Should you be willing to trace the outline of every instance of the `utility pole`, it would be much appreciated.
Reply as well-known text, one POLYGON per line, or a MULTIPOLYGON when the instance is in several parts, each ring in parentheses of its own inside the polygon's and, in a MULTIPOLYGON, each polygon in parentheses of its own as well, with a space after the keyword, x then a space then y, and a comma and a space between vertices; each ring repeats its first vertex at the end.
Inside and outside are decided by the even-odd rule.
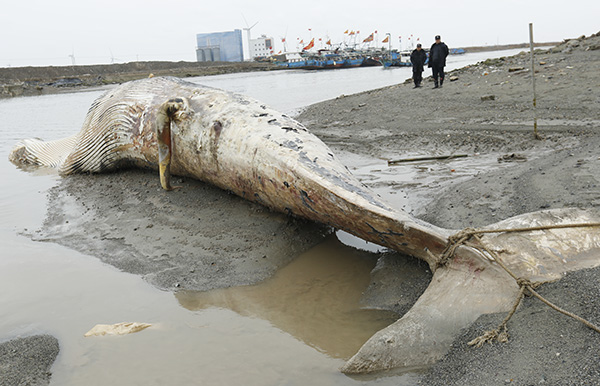
POLYGON ((533 23, 529 23, 530 50, 531 63, 530 68, 532 81, 533 99, 533 105, 534 127, 534 139, 542 139, 537 130, 537 110, 536 112, 537 104, 537 99, 535 83, 534 59, 534 51, 533 28, 533 23))

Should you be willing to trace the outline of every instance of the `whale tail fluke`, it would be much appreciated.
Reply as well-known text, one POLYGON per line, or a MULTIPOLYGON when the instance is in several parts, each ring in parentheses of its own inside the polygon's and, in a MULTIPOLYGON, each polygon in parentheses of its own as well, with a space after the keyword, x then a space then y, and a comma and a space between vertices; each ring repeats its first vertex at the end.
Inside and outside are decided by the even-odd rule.
POLYGON ((12 150, 9 156, 9 160, 14 164, 18 166, 27 166, 29 165, 42 166, 59 169, 62 164, 71 152, 77 141, 77 134, 66 138, 50 141, 43 141, 39 139, 28 139, 20 141, 12 150))
POLYGON ((429 286, 412 308, 398 321, 373 335, 341 370, 347 373, 361 373, 400 368, 412 368, 431 364, 442 357, 462 328, 467 327, 481 315, 498 312, 508 312, 513 306, 519 292, 519 283, 494 260, 503 262, 516 277, 539 283, 557 280, 566 272, 600 265, 600 228, 597 215, 582 210, 566 208, 523 214, 488 226, 482 229, 496 232, 483 235, 480 240, 495 257, 471 246, 463 245, 457 248, 455 256, 448 264, 437 269, 429 286), (532 230, 513 232, 503 231, 507 229, 519 230, 519 228, 532 230))

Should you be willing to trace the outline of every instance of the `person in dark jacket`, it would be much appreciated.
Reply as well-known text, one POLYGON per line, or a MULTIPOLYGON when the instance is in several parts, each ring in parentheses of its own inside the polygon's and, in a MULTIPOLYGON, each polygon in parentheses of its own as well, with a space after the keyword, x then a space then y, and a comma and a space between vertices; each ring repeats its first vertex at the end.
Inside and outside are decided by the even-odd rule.
POLYGON ((416 49, 411 53, 410 60, 412 64, 414 87, 415 88, 421 87, 422 77, 422 73, 424 69, 424 65, 427 59, 427 54, 422 48, 422 46, 419 42, 416 49))
POLYGON ((435 38, 435 43, 431 47, 429 54, 429 58, 428 67, 431 67, 432 69, 434 81, 434 88, 442 87, 444 79, 444 68, 446 64, 446 58, 449 54, 449 50, 446 44, 441 41, 441 38, 438 34, 435 38), (438 81, 438 76, 439 78, 439 84, 438 81))

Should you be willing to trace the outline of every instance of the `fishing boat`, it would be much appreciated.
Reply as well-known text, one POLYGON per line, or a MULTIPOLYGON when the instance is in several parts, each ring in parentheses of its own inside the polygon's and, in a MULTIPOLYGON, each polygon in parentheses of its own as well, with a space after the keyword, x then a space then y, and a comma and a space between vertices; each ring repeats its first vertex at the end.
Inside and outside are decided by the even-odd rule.
POLYGON ((285 68, 292 69, 318 70, 327 69, 352 68, 366 66, 383 66, 380 52, 370 51, 348 50, 319 50, 317 53, 305 52, 288 53, 272 56, 272 62, 285 68))
POLYGON ((368 67, 373 66, 383 66, 383 62, 381 57, 379 56, 369 56, 364 59, 362 66, 368 67))
POLYGON ((395 51, 391 51, 383 57, 382 61, 384 68, 395 67, 407 67, 412 66, 410 59, 410 53, 405 51, 401 52, 395 51))
POLYGON ((464 54, 467 52, 462 48, 452 48, 449 50, 449 54, 452 55, 457 55, 464 54))

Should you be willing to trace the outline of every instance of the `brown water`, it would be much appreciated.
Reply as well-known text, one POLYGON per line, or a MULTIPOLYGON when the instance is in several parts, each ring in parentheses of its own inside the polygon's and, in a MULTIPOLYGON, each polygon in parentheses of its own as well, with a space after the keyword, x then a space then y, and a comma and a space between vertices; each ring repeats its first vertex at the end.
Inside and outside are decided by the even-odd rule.
POLYGON ((236 287, 203 292, 186 291, 175 294, 182 306, 191 310, 202 310, 214 308, 227 308, 241 315, 268 320, 271 324, 324 353, 336 358, 348 359, 376 332, 397 320, 398 315, 392 312, 380 310, 363 309, 360 302, 362 294, 370 282, 370 272, 375 266, 377 257, 344 245, 334 236, 330 236, 326 241, 301 255, 288 265, 277 272, 273 277, 258 285, 236 287))

